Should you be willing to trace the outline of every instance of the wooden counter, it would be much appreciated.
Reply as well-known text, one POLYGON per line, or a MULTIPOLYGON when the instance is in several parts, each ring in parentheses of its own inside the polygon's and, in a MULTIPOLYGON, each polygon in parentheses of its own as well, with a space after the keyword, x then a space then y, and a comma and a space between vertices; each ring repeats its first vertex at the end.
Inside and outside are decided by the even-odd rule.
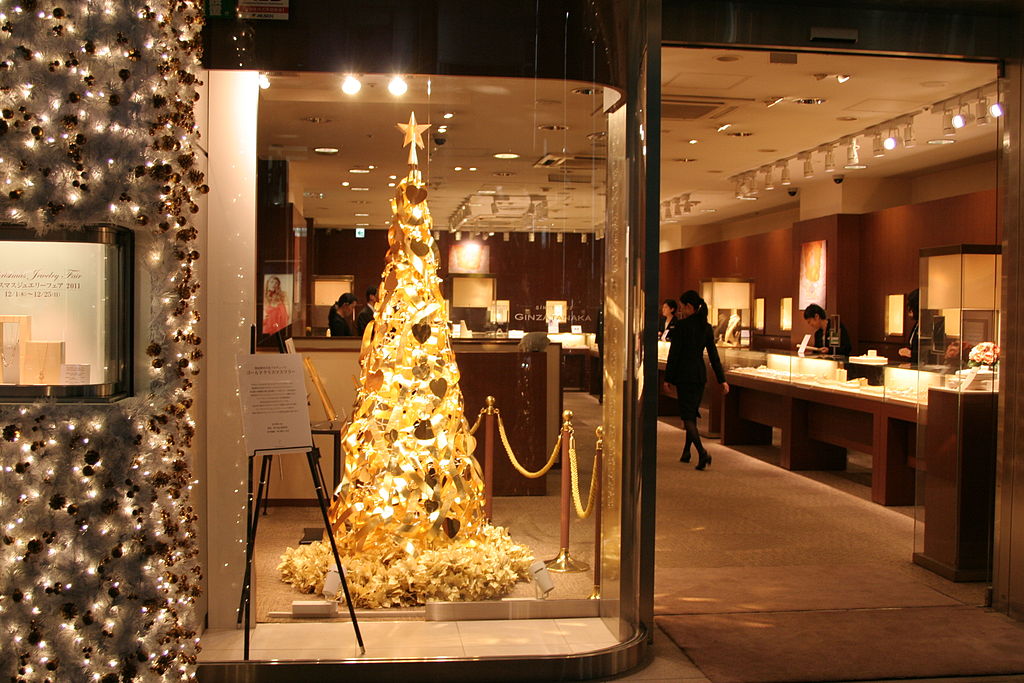
POLYGON ((845 470, 847 448, 872 455, 872 500, 883 505, 909 505, 914 503, 914 462, 917 414, 917 405, 839 391, 831 391, 802 384, 761 378, 744 373, 728 372, 726 377, 732 391, 724 397, 722 421, 722 445, 771 444, 773 426, 782 430, 780 466, 792 470, 845 470))

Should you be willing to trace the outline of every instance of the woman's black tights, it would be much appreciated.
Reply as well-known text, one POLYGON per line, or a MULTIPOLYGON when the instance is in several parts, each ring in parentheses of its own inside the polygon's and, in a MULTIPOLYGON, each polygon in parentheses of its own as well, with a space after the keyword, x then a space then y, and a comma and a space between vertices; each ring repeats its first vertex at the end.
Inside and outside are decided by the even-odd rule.
POLYGON ((696 449, 699 456, 706 452, 701 440, 696 420, 692 419, 689 420, 682 420, 686 434, 686 439, 683 454, 685 456, 689 454, 691 444, 696 446, 696 449))

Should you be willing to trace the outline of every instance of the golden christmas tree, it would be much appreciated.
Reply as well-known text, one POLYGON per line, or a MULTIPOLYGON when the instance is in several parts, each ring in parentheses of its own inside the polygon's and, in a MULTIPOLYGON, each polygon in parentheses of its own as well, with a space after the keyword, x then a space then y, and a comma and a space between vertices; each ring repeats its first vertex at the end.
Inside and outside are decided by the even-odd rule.
MULTIPOLYGON (((483 478, 473 452, 476 445, 464 413, 459 373, 448 330, 448 316, 437 273, 440 255, 431 234, 432 220, 426 201, 427 193, 418 164, 417 148, 423 148, 422 134, 430 125, 417 124, 414 113, 407 124, 397 124, 410 148, 408 173, 396 188, 388 234, 388 249, 374 322, 363 332, 360 384, 352 414, 342 434, 346 468, 329 513, 332 528, 345 564, 354 602, 362 606, 421 603, 426 599, 482 599, 505 593, 525 572, 530 552, 512 543, 504 529, 490 525, 485 518, 483 478)), ((312 548, 288 550, 281 568, 284 579, 309 590, 321 583, 329 551, 323 543, 312 548)))

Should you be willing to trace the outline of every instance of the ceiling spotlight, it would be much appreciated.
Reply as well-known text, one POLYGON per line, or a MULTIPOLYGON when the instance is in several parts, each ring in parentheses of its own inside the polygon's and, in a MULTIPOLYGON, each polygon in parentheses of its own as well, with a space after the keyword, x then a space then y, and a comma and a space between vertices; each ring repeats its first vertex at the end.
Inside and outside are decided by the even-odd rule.
POLYGON ((825 151, 824 164, 824 171, 830 173, 835 172, 836 166, 834 159, 834 154, 833 147, 829 146, 825 151))
POLYGON ((809 153, 805 153, 800 155, 799 159, 803 160, 803 174, 804 178, 812 178, 814 174, 813 162, 809 153))
POLYGON ((990 121, 987 98, 981 97, 976 105, 975 123, 980 126, 988 125, 990 121))
POLYGON ((514 153, 508 152, 506 153, 499 153, 493 154, 494 158, 505 160, 516 159, 521 155, 514 153))
POLYGON ((404 79, 400 76, 396 75, 390 81, 388 85, 388 91, 394 96, 402 96, 408 91, 408 85, 404 79))
POLYGON ((989 112, 993 117, 997 118, 1002 116, 1004 112, 1003 108, 1000 102, 996 101, 989 108, 989 112))
POLYGON ((898 145, 898 140, 897 133, 895 129, 890 129, 888 136, 883 139, 883 146, 885 150, 890 151, 895 150, 898 145))
POLYGON ((791 180, 788 162, 784 162, 784 163, 780 165, 781 170, 780 183, 783 186, 787 186, 791 185, 791 180))
POLYGON ((729 129, 732 125, 731 123, 727 123, 723 124, 717 128, 717 132, 723 132, 729 129))
POLYGON ((270 86, 270 81, 269 76, 265 73, 260 73, 258 79, 258 84, 260 89, 268 89, 270 86))
POLYGON ((341 182, 341 184, 342 187, 348 187, 350 186, 350 182, 346 181, 341 182))
POLYGON ((859 156, 859 144, 856 138, 852 138, 848 144, 847 157, 847 161, 843 168, 850 170, 866 169, 866 165, 861 163, 859 156))
POLYGON ((766 99, 765 98, 764 103, 767 108, 770 108, 784 101, 786 99, 783 97, 770 97, 766 99))
POLYGON ((314 152, 318 154, 325 155, 333 155, 339 153, 340 150, 338 148, 330 147, 318 147, 314 148, 314 152))
POLYGON ((885 154, 885 148, 881 133, 876 131, 873 137, 873 141, 872 152, 874 157, 883 157, 885 154))
POLYGON ((850 80, 851 76, 847 74, 837 74, 836 77, 837 82, 841 84, 845 83, 850 80))
POLYGON ((967 121, 962 109, 960 109, 951 117, 950 122, 955 129, 961 129, 966 125, 967 121))
POLYGON ((764 174, 764 190, 775 190, 775 185, 773 177, 773 167, 769 166, 763 168, 762 171, 764 174))
POLYGON ((905 124, 903 135, 903 144, 904 148, 913 148, 916 144, 913 127, 912 119, 905 124))
POLYGON ((956 134, 956 128, 953 122, 953 113, 951 109, 948 108, 943 111, 943 134, 947 136, 952 136, 956 134))
POLYGON ((352 75, 347 75, 343 80, 341 87, 342 93, 349 95, 354 95, 360 91, 361 87, 361 83, 359 79, 352 75))
POLYGON ((697 144, 698 144, 699 140, 695 139, 690 139, 689 138, 688 143, 692 145, 697 144))
POLYGON ((371 171, 367 168, 363 168, 355 167, 349 169, 348 173, 359 174, 367 174, 371 171))
POLYGON ((442 115, 444 119, 450 119, 454 117, 454 113, 452 112, 446 112, 442 115))

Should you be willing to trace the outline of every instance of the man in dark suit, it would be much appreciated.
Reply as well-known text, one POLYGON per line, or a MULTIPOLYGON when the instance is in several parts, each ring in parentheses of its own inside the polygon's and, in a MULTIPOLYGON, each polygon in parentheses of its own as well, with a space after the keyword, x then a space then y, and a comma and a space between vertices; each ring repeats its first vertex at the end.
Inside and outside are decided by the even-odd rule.
POLYGON ((810 304, 804 311, 803 316, 808 327, 814 336, 806 350, 808 352, 823 354, 833 354, 843 356, 849 356, 852 351, 852 344, 848 332, 843 324, 839 323, 839 346, 831 346, 827 343, 832 335, 831 322, 826 312, 820 305, 810 304))
POLYGON ((378 301, 377 295, 378 291, 377 287, 371 287, 366 290, 366 303, 356 318, 357 335, 361 338, 367 325, 374 319, 375 311, 375 307, 378 301))
POLYGON ((348 337, 355 336, 355 329, 351 317, 356 298, 353 294, 346 292, 341 295, 336 303, 331 309, 328 316, 330 336, 335 337, 348 337))

